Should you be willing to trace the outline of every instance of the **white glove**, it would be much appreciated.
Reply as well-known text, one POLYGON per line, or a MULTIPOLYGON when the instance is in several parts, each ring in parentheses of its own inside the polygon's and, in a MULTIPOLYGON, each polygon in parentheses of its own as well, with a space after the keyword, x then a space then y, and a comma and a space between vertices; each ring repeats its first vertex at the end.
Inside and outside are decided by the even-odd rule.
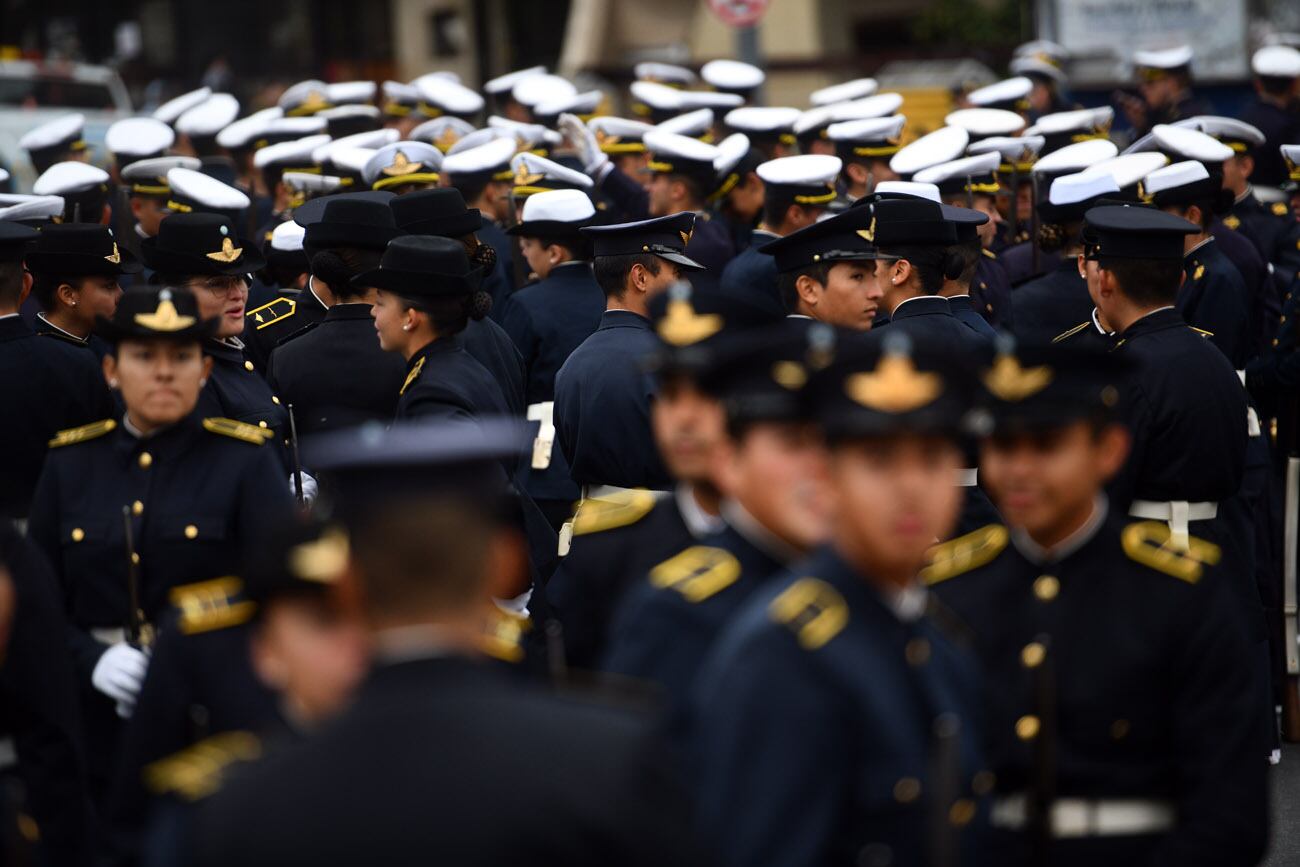
POLYGON ((128 718, 132 713, 147 671, 148 659, 145 653, 125 643, 119 643, 110 646, 101 656, 93 669, 91 679, 93 687, 115 701, 119 717, 128 718))
POLYGON ((575 153, 583 165, 583 170, 598 183, 603 179, 611 165, 608 155, 601 150, 595 136, 585 124, 575 115, 568 113, 561 113, 557 125, 567 144, 575 153))
MULTIPOLYGON (((318 484, 314 477, 305 471, 301 472, 303 499, 304 505, 311 505, 314 501, 318 492, 318 484)), ((297 490, 293 474, 291 473, 289 477, 289 486, 291 494, 297 496, 297 490)))

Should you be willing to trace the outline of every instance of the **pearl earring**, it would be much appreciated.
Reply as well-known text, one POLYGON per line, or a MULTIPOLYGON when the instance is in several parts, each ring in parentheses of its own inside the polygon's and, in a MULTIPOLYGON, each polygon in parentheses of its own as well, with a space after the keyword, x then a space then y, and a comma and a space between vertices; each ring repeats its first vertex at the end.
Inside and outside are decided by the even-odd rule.
POLYGON ((402 329, 409 332, 411 330, 411 326, 408 322, 407 324, 403 324, 402 329))
POLYGON ((118 379, 114 378, 110 380, 110 387, 117 388, 119 383, 118 384, 118 379))

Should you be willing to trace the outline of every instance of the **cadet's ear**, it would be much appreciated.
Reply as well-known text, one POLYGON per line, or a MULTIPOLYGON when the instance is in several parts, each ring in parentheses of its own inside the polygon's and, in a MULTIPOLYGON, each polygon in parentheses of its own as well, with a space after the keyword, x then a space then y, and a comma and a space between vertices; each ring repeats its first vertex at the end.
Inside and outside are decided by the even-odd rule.
POLYGON ((22 274, 22 284, 18 300, 20 308, 29 296, 34 282, 34 276, 29 272, 24 270, 22 274))
POLYGON ((864 186, 869 182, 870 174, 866 167, 858 163, 850 162, 845 165, 843 169, 844 173, 854 185, 864 186))
POLYGON ((795 288, 800 300, 810 307, 815 307, 824 291, 824 286, 812 277, 806 274, 801 274, 796 279, 795 288))
POLYGON ((1111 423, 1101 430, 1098 436, 1099 444, 1100 468, 1104 479, 1109 480, 1120 470, 1127 458, 1131 447, 1131 437, 1127 428, 1122 425, 1111 423))
POLYGON ((498 531, 492 545, 488 549, 488 556, 485 571, 487 582, 487 591, 491 597, 498 599, 512 599, 526 591, 531 581, 527 549, 526 544, 519 531, 511 528, 504 528, 498 531))
MULTIPOLYGON (((105 381, 110 387, 115 389, 118 383, 117 376, 117 360, 115 356, 115 352, 109 352, 102 358, 102 368, 105 381)), ((210 363, 212 359, 208 358, 206 360, 210 363)))
POLYGON ((78 290, 68 283, 61 283, 56 290, 55 296, 58 301, 70 307, 75 307, 77 304, 77 294, 78 290))

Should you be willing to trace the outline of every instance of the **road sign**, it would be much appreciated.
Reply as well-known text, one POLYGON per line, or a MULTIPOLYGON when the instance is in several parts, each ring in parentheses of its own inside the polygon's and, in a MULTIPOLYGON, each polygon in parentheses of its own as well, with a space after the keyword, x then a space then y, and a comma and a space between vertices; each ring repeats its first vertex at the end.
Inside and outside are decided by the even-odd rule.
POLYGON ((733 27, 747 27, 755 25, 766 12, 769 6, 770 0, 708 0, 709 7, 723 22, 733 27))

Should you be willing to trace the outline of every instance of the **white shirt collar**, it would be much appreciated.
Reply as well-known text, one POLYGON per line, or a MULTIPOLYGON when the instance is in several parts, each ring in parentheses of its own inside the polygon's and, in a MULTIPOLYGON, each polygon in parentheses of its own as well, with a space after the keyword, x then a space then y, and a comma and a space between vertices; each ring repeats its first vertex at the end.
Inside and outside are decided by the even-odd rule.
POLYGON ((83 344, 88 342, 88 337, 80 337, 60 327, 48 320, 43 313, 37 313, 37 317, 51 327, 60 333, 83 344))
POLYGON ((151 237, 142 229, 141 225, 138 222, 132 226, 138 237, 143 240, 151 237))
POLYGON ((914 583, 895 591, 887 591, 881 594, 884 602, 901 622, 910 623, 919 620, 924 614, 928 605, 928 594, 925 588, 919 584, 914 583))
POLYGON ((1098 308, 1094 307, 1091 314, 1091 322, 1096 331, 1102 335, 1109 336, 1113 334, 1113 332, 1107 330, 1101 325, 1099 317, 1099 312, 1098 308))
POLYGON ((412 626, 396 627, 379 630, 372 636, 374 660, 378 663, 393 664, 417 660, 463 656, 465 652, 458 643, 451 639, 447 631, 433 624, 420 624, 412 626))
POLYGON ((678 484, 673 493, 678 509, 689 532, 697 540, 720 530, 724 524, 723 519, 719 516, 710 515, 703 510, 696 499, 691 484, 678 484))
POLYGON ((1185 258, 1189 257, 1197 250, 1214 240, 1212 236, 1210 236, 1198 243, 1185 254, 1185 258))
POLYGON ((1095 500, 1091 514, 1081 526, 1050 550, 1044 548, 1037 543, 1022 529, 1012 530, 1011 541, 1020 552, 1027 559, 1036 564, 1059 561, 1078 550, 1095 536, 1108 515, 1108 499, 1099 493, 1095 500))
POLYGON ((734 500, 726 499, 720 507, 722 518, 746 540, 782 564, 789 564, 798 558, 801 552, 779 538, 749 513, 744 507, 734 500))
POLYGON ((20 316, 20 313, 15 312, 15 313, 4 314, 0 314, 0 320, 12 317, 20 316))

